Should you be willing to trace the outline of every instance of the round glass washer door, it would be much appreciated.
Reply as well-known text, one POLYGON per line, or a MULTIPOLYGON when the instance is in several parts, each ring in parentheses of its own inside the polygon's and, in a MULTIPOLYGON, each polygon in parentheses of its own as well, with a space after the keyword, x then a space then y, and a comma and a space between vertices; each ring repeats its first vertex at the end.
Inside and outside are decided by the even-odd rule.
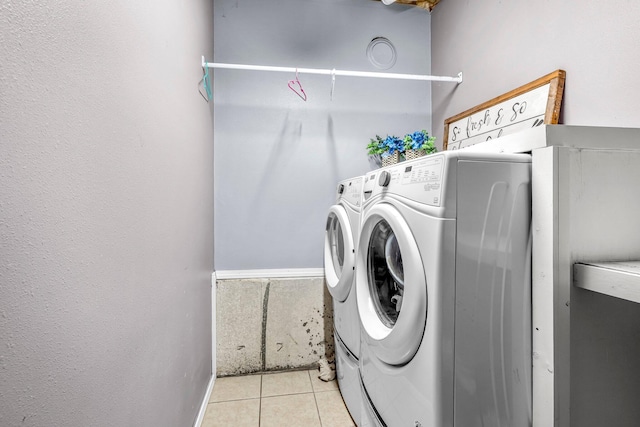
POLYGON ((374 354, 383 362, 394 365, 406 364, 415 354, 421 343, 427 319, 427 289, 423 263, 415 240, 408 225, 397 209, 386 203, 381 203, 374 206, 364 217, 359 243, 361 249, 358 255, 356 269, 356 290, 358 309, 366 341, 374 354))
POLYGON ((352 286, 354 277, 355 258, 354 243, 350 223, 345 209, 339 205, 335 205, 330 208, 327 220, 325 232, 324 257, 324 267, 327 284, 329 291, 334 298, 341 302, 346 300, 352 286))

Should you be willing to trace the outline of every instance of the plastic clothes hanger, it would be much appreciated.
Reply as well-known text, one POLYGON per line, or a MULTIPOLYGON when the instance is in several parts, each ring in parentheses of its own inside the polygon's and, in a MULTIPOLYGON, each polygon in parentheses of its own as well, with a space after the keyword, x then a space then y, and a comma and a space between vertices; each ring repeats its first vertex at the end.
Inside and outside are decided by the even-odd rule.
POLYGON ((203 69, 204 73, 203 77, 199 83, 198 88, 199 92, 208 103, 211 100, 212 96, 211 83, 209 73, 209 68, 205 66, 203 69), (203 92, 200 87, 200 83, 202 83, 202 87, 203 86, 206 93, 203 93, 203 92))
POLYGON ((298 78, 298 71, 296 67, 296 75, 295 80, 290 80, 288 83, 288 87, 302 99, 307 102, 307 96, 298 78))

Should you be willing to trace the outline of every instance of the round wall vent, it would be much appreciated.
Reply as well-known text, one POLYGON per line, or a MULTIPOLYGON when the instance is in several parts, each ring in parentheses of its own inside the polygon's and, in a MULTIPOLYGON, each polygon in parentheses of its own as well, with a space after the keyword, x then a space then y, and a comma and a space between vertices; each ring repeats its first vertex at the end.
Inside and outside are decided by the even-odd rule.
POLYGON ((367 56, 371 64, 380 69, 390 69, 396 64, 397 54, 395 46, 391 42, 391 41, 384 37, 377 37, 372 39, 367 48, 367 56))

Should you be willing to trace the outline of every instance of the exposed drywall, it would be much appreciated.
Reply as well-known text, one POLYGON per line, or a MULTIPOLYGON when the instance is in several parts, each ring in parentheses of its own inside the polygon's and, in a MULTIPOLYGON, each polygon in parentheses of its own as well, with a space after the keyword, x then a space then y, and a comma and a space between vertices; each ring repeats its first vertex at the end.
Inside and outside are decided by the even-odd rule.
MULTIPOLYGON (((303 101, 286 86, 295 74, 216 69, 214 73, 215 123, 216 270, 322 268, 322 240, 327 212, 333 201, 336 183, 340 180, 363 174, 371 169, 365 147, 376 134, 403 134, 420 129, 430 130, 430 82, 336 77, 334 96, 331 101, 331 77, 327 75, 298 75, 309 100, 303 101)), ((215 62, 229 63, 421 74, 430 73, 430 16, 424 9, 398 4, 389 6, 366 0, 219 0, 214 5, 215 39, 215 62), (366 51, 371 39, 386 36, 397 48, 397 61, 391 69, 381 71, 369 62, 366 51)), ((383 50, 376 58, 382 63, 386 57, 383 50)))
POLYGON ((212 111, 198 93, 197 82, 201 78, 200 55, 213 53, 211 0, 187 2, 119 1, 105 3, 72 0, 64 2, 0 2, 0 281, 0 426, 189 426, 194 422, 211 373, 211 276, 213 260, 213 184, 212 111))
POLYGON ((331 299, 326 288, 323 278, 294 278, 292 279, 231 279, 217 280, 217 376, 223 376, 308 367, 315 367, 321 357, 333 360, 334 351, 332 330, 333 318, 331 299))
POLYGON ((640 38, 640 3, 623 0, 615 0, 610 2, 569 0, 517 1, 487 0, 479 4, 465 0, 449 0, 439 3, 432 13, 432 69, 434 74, 454 75, 462 70, 465 82, 457 86, 444 83, 433 83, 433 129, 441 144, 445 119, 534 80, 557 69, 565 69, 567 76, 560 122, 566 124, 581 125, 635 127, 640 126, 636 103, 640 88, 637 71, 640 67, 637 42, 640 38))

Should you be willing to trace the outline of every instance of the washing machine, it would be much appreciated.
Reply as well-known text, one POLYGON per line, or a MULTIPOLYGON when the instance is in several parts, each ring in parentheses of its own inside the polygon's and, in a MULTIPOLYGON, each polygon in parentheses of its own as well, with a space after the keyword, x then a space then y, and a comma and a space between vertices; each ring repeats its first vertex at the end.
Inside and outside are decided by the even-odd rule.
POLYGON ((337 183, 336 201, 329 211, 326 225, 324 249, 324 266, 327 287, 332 297, 336 364, 336 374, 340 390, 344 401, 354 421, 360 426, 362 399, 359 370, 360 332, 355 287, 355 264, 360 223, 363 177, 357 177, 337 183))
POLYGON ((452 427, 501 426, 518 427, 531 425, 531 238, 531 159, 527 154, 472 153, 459 150, 438 153, 376 171, 367 175, 363 190, 362 224, 356 263, 356 293, 361 329, 360 374, 363 397, 361 426, 452 427))

